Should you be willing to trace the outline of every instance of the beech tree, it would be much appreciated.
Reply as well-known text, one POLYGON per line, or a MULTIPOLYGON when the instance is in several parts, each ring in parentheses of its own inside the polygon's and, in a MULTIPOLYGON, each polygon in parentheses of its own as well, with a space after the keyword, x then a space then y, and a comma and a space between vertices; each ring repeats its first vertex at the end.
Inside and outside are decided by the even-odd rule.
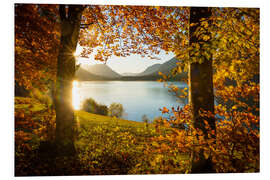
POLYGON ((72 105, 72 85, 74 77, 75 71, 75 58, 73 54, 76 50, 79 34, 81 21, 81 17, 84 7, 80 5, 70 5, 66 6, 61 4, 59 7, 59 12, 61 20, 61 38, 58 58, 57 69, 56 98, 55 96, 56 114, 56 142, 59 147, 63 151, 70 151, 70 153, 74 152, 75 150, 73 143, 74 139, 74 113, 72 105))
MULTIPOLYGON (((202 110, 213 113, 214 115, 214 104, 213 81, 212 54, 211 56, 210 52, 208 57, 203 53, 207 52, 207 49, 203 49, 206 43, 208 46, 210 43, 210 33, 207 29, 202 33, 199 34, 199 35, 207 38, 200 39, 196 33, 197 28, 202 26, 202 22, 209 23, 209 19, 212 14, 211 8, 195 7, 191 7, 190 14, 190 24, 192 25, 190 28, 190 41, 189 41, 191 48, 195 44, 199 44, 198 49, 190 52, 190 58, 197 58, 197 60, 189 65, 189 102, 191 105, 191 109, 193 117, 193 126, 202 130, 207 138, 209 132, 205 129, 205 125, 204 121, 207 121, 211 128, 211 130, 215 130, 215 118, 211 117, 202 117, 199 112, 202 110), (206 21, 202 21, 202 19, 206 19, 206 21)), ((207 172, 214 172, 214 171, 210 157, 208 159, 204 159, 203 152, 201 152, 201 159, 198 163, 194 163, 192 167, 192 173, 207 172)))

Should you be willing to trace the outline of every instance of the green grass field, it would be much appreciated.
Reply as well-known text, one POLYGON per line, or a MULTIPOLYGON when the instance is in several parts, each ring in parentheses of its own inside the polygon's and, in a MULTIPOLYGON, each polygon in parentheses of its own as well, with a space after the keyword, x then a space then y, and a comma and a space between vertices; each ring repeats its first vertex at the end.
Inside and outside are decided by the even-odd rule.
POLYGON ((135 168, 142 161, 142 157, 144 157, 145 143, 149 143, 149 138, 157 135, 152 124, 147 127, 145 123, 131 121, 93 114, 82 111, 77 111, 75 115, 78 127, 78 135, 75 143, 76 147, 82 167, 89 169, 91 174, 125 174, 136 173, 135 168))
POLYGON ((106 116, 90 113, 83 111, 76 111, 75 113, 76 119, 81 125, 85 126, 89 126, 104 125, 104 126, 117 125, 123 128, 141 128, 145 127, 144 123, 140 122, 130 121, 131 120, 120 119, 113 117, 106 116))
POLYGON ((142 135, 146 135, 150 132, 154 132, 154 128, 153 124, 148 124, 148 126, 147 127, 146 123, 127 120, 114 117, 104 116, 86 112, 84 111, 76 111, 75 114, 77 125, 80 131, 82 128, 88 130, 96 127, 109 128, 113 128, 111 129, 118 128, 122 131, 129 132, 135 135, 142 136, 142 135))

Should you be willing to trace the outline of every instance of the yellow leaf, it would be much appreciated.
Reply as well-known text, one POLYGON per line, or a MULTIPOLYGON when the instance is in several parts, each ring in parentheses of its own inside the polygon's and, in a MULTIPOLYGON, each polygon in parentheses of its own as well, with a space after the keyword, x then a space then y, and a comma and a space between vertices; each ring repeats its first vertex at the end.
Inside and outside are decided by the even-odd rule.
POLYGON ((210 36, 206 35, 204 37, 203 35, 203 40, 206 41, 210 39, 210 36))
POLYGON ((152 145, 158 147, 160 145, 158 143, 154 141, 153 143, 152 141, 152 145))

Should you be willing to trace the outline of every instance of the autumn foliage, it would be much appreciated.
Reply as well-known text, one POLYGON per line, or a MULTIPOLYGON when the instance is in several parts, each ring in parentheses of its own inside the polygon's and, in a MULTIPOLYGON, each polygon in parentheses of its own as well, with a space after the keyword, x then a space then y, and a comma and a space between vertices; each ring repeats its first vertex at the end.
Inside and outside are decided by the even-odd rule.
POLYGON ((49 81, 54 81, 56 77, 57 59, 60 36, 60 29, 59 22, 57 18, 57 6, 53 5, 48 5, 20 4, 16 4, 15 7, 15 80, 19 85, 30 89, 34 86, 34 87, 45 88, 49 81))
MULTIPOLYGON (((157 129, 159 132, 161 127, 172 128, 165 133, 151 139, 152 144, 148 145, 149 149, 147 153, 151 154, 152 150, 155 154, 159 154, 159 159, 154 159, 155 168, 159 170, 160 173, 191 173, 191 168, 192 160, 197 161, 200 159, 201 151, 207 159, 211 155, 216 172, 259 172, 259 117, 250 113, 241 112, 234 110, 224 111, 225 106, 219 105, 215 107, 216 111, 215 113, 219 115, 216 119, 216 131, 212 131, 206 120, 205 123, 206 128, 208 131, 208 135, 206 138, 202 130, 193 128, 191 120, 191 114, 189 106, 183 108, 173 109, 165 113, 171 113, 171 117, 168 119, 162 119, 158 122, 157 129)), ((203 116, 210 116, 212 115, 204 111, 203 116)))

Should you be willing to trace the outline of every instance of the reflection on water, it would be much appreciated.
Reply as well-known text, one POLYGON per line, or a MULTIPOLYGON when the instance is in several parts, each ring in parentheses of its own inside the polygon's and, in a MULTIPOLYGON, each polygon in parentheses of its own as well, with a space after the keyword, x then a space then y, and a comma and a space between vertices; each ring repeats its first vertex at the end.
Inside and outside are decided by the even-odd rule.
MULTIPOLYGON (((77 88, 77 92, 76 99, 80 105, 85 99, 90 98, 90 97, 94 99, 99 103, 104 104, 108 106, 113 102, 120 103, 124 106, 125 114, 123 118, 136 121, 141 121, 142 116, 145 114, 148 118, 152 119, 162 115, 159 109, 165 106, 168 108, 180 106, 181 107, 187 103, 187 99, 183 99, 177 102, 177 99, 172 93, 168 92, 168 88, 164 87, 163 83, 152 81, 84 81, 78 83, 77 88)), ((173 83, 180 88, 184 88, 188 86, 184 83, 178 82, 173 83)))
POLYGON ((73 107, 75 110, 79 110, 80 108, 81 101, 80 94, 80 90, 78 86, 79 86, 79 82, 77 81, 73 81, 72 96, 72 103, 73 107))

